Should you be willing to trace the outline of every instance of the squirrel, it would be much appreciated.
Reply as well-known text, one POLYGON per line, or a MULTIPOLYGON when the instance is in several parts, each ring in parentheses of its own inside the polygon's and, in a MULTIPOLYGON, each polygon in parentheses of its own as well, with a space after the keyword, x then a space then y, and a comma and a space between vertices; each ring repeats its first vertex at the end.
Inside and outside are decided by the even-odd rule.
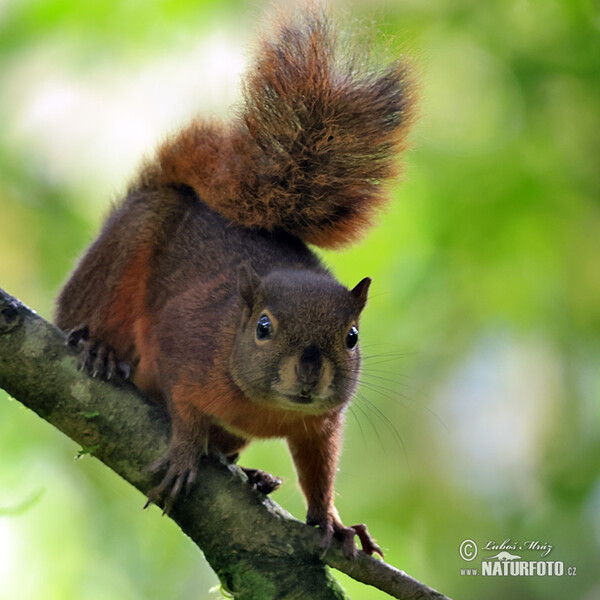
MULTIPOLYGON (((364 46, 346 45, 324 9, 308 3, 296 13, 280 13, 269 30, 261 34, 243 85, 243 102, 228 122, 198 118, 162 143, 153 159, 146 160, 123 200, 112 209, 99 235, 84 254, 57 298, 55 323, 68 333, 68 343, 79 348, 79 366, 94 376, 113 381, 128 378, 151 397, 166 404, 173 428, 168 454, 149 468, 163 478, 147 498, 167 509, 198 482, 199 459, 213 451, 234 461, 251 439, 280 437, 287 441, 307 504, 307 524, 320 527, 325 551, 334 536, 342 541, 346 557, 356 557, 355 535, 367 554, 383 553, 364 525, 344 526, 334 504, 334 480, 340 449, 344 414, 356 388, 360 372, 359 317, 367 301, 370 277, 349 289, 340 284, 308 245, 336 249, 359 239, 387 201, 389 185, 400 173, 398 157, 406 147, 406 134, 413 119, 414 93, 409 64, 405 59, 375 65, 364 46)), ((281 482, 260 471, 247 471, 265 493, 281 482)))

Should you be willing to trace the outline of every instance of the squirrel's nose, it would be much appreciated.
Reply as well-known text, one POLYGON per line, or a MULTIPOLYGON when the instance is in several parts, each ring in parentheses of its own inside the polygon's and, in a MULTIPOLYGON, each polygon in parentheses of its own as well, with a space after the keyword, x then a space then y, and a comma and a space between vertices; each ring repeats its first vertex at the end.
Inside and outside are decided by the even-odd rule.
POLYGON ((319 382, 321 377, 323 362, 321 351, 317 346, 313 344, 304 349, 300 357, 298 367, 296 373, 298 381, 300 385, 300 395, 308 395, 312 392, 319 382))

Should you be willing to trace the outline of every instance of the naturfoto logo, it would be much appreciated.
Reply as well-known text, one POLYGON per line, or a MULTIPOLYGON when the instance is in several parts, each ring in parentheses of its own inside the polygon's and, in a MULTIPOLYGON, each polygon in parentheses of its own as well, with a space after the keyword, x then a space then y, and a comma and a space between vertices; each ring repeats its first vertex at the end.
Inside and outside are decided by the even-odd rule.
POLYGON ((466 539, 460 544, 459 555, 465 562, 472 562, 481 552, 492 551, 496 553, 488 556, 481 556, 481 563, 479 567, 461 568, 459 574, 470 576, 551 576, 576 575, 576 567, 572 566, 565 567, 564 562, 560 560, 549 560, 545 558, 549 555, 553 548, 551 544, 537 540, 531 540, 520 543, 509 538, 499 543, 493 540, 489 540, 484 544, 478 545, 473 539, 466 539), (526 556, 527 552, 532 556, 526 556))

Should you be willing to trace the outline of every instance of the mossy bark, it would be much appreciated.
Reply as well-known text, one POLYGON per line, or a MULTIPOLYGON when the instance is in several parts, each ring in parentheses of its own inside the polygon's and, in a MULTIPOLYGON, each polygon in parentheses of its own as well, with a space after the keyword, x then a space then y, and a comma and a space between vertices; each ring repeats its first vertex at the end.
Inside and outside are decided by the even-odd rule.
MULTIPOLYGON (((238 600, 338 600, 348 598, 325 566, 331 565, 366 583, 374 585, 398 598, 445 598, 438 593, 394 568, 361 552, 355 561, 344 559, 340 543, 333 543, 324 560, 320 557, 319 532, 294 518, 267 497, 252 489, 243 473, 237 466, 224 464, 216 460, 206 460, 202 466, 200 482, 186 498, 176 504, 169 515, 202 550, 224 586, 238 600)), ((131 384, 114 385, 93 379, 77 369, 77 356, 65 343, 65 335, 0 288, 0 387, 80 444, 83 451, 95 456, 145 494, 155 482, 144 468, 167 452, 171 424, 163 408, 154 404, 131 384)))

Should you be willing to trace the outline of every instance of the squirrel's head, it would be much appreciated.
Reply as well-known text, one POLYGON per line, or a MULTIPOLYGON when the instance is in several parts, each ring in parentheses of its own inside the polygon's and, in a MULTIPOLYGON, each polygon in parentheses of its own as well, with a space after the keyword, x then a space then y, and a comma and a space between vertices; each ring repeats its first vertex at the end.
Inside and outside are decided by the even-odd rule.
POLYGON ((303 270, 274 271, 262 279, 248 266, 244 264, 239 271, 239 290, 242 308, 241 322, 230 360, 230 369, 234 380, 250 399, 284 409, 313 414, 324 413, 349 401, 357 386, 360 364, 358 321, 366 302, 371 279, 365 278, 350 291, 327 275, 303 270))

